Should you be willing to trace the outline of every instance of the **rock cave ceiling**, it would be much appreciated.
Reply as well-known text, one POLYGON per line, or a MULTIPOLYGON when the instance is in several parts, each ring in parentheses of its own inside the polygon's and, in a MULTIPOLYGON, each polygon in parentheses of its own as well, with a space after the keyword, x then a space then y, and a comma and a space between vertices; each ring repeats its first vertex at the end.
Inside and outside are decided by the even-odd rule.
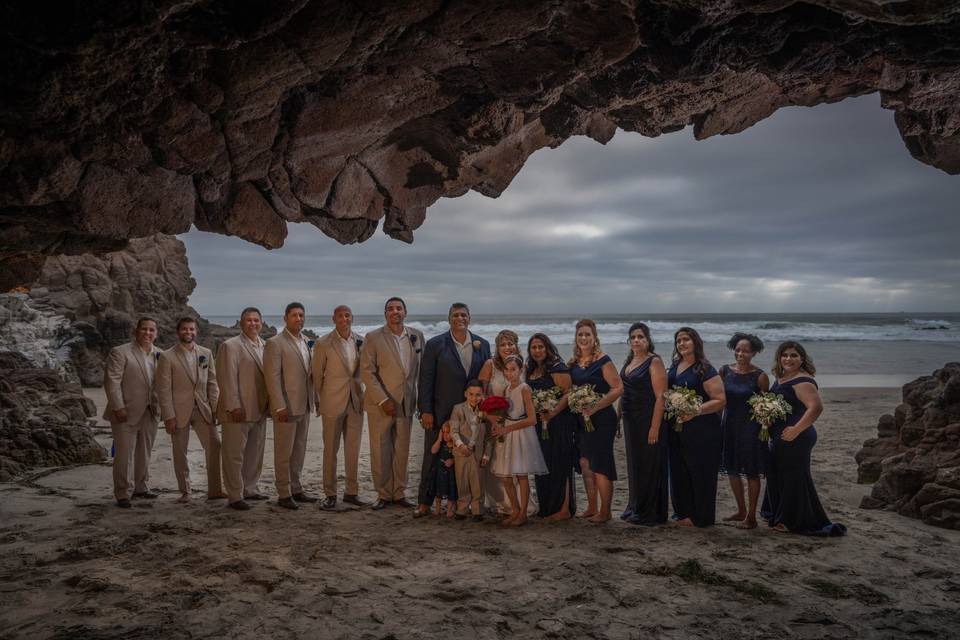
POLYGON ((830 0, 610 1, 403 1, 97 0, 71 3, 11 2, 0 7, 3 97, 0 107, 0 291, 33 282, 48 255, 116 251, 132 238, 198 229, 239 237, 271 249, 282 246, 289 222, 308 222, 341 243, 363 242, 380 226, 388 236, 410 243, 432 202, 474 190, 494 198, 505 190, 531 153, 581 134, 605 144, 618 128, 652 137, 692 125, 696 139, 740 132, 785 106, 812 106, 879 91, 912 157, 952 174, 960 173, 960 3, 949 1, 830 0))

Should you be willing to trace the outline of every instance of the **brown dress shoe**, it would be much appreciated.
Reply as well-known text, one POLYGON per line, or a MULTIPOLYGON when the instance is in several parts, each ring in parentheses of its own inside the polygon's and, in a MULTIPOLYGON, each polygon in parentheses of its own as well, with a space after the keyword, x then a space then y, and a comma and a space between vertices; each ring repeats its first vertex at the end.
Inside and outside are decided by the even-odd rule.
POLYGON ((364 500, 360 499, 357 495, 353 494, 344 494, 342 502, 346 504, 351 504, 360 507, 368 506, 370 503, 364 500))

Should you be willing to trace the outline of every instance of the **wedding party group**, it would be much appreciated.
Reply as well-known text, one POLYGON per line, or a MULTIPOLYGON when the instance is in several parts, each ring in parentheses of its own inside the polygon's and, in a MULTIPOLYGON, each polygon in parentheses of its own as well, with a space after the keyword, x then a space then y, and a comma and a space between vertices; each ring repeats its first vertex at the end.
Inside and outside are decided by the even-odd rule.
POLYGON ((269 499, 260 489, 268 418, 272 421, 275 483, 279 507, 295 510, 311 502, 330 512, 338 507, 338 457, 344 449, 344 503, 379 510, 391 506, 411 508, 416 519, 433 513, 455 519, 497 517, 505 527, 528 522, 533 475, 537 516, 548 522, 580 517, 599 525, 612 519, 613 484, 618 478, 613 444, 622 435, 626 451, 628 502, 619 518, 636 525, 706 527, 715 524, 718 478, 725 473, 739 508, 725 519, 744 529, 757 528, 759 515, 773 530, 808 535, 844 535, 844 526, 830 521, 819 500, 811 474, 811 453, 817 439, 814 423, 822 410, 813 361, 801 344, 789 340, 777 347, 770 376, 752 362, 764 345, 757 336, 737 332, 729 341, 734 361, 716 370, 705 357, 703 340, 693 327, 680 327, 667 363, 656 352, 648 326, 638 321, 628 330, 629 353, 619 369, 602 350, 595 323, 587 318, 576 323, 572 357, 564 359, 548 335, 533 333, 521 355, 518 335, 510 330, 499 331, 493 345, 471 331, 469 306, 454 302, 448 313, 449 331, 429 339, 406 323, 406 302, 393 296, 384 305, 384 325, 362 336, 354 333, 352 309, 342 304, 332 312, 333 331, 313 341, 304 333, 305 307, 294 301, 284 310, 282 331, 264 341, 262 312, 251 306, 240 313, 240 334, 220 344, 215 354, 197 343, 197 321, 186 316, 176 323, 177 345, 163 351, 154 346, 158 322, 145 316, 137 321, 132 342, 111 349, 105 368, 106 409, 114 440, 113 486, 117 506, 129 509, 132 500, 159 497, 149 486, 149 466, 159 421, 170 436, 180 503, 192 500, 187 451, 191 430, 204 448, 208 500, 225 499, 230 509, 249 510, 252 502, 269 499), (302 476, 312 415, 322 420, 322 498, 306 492, 302 476), (414 417, 424 431, 420 478, 415 504, 407 496, 408 460, 414 417), (360 497, 358 473, 364 413, 368 429, 371 475, 377 498, 372 504, 360 497), (577 514, 576 475, 581 475, 587 507, 577 514))

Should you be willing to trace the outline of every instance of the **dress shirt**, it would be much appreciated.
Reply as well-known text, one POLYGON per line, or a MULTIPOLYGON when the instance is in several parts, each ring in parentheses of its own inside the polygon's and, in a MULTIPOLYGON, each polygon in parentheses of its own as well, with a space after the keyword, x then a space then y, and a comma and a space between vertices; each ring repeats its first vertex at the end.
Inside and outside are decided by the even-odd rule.
POLYGON ((295 336, 285 328, 284 330, 288 336, 297 342, 305 369, 309 370, 310 366, 310 359, 309 350, 307 343, 301 332, 300 336, 295 336))
POLYGON ((245 334, 241 333, 241 340, 251 347, 257 355, 260 362, 262 362, 263 358, 264 341, 257 335, 255 340, 248 338, 245 334))
POLYGON ((465 372, 468 376, 472 362, 473 352, 473 347, 469 330, 466 334, 466 339, 464 343, 459 343, 451 330, 450 334, 454 343, 465 372))
POLYGON ((356 343, 351 332, 347 339, 342 338, 338 332, 337 335, 339 347, 344 356, 348 366, 349 371, 352 373, 355 369, 357 354, 356 343))

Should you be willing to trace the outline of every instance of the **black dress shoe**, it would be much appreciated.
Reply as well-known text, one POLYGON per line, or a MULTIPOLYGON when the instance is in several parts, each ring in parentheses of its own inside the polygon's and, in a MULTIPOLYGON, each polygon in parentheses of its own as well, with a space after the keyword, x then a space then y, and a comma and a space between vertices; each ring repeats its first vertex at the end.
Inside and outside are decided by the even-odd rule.
POLYGON ((236 510, 250 510, 251 506, 243 500, 233 502, 229 503, 229 507, 236 510))
POLYGON ((248 496, 244 496, 244 500, 253 501, 257 501, 268 500, 269 496, 259 493, 248 496))
POLYGON ((368 506, 370 503, 364 500, 360 499, 357 495, 353 494, 344 494, 342 501, 347 504, 351 504, 360 507, 368 506))
POLYGON ((315 503, 319 501, 319 499, 313 496, 300 492, 301 493, 293 494, 291 497, 298 502, 309 503, 315 503))
POLYGON ((320 503, 320 509, 331 511, 336 509, 336 496, 326 496, 320 503))
POLYGON ((472 521, 475 522, 483 522, 485 517, 481 514, 477 514, 472 516, 472 521))
POLYGON ((291 497, 286 498, 281 498, 277 501, 279 506, 287 509, 296 510, 300 507, 295 500, 291 497))
POLYGON ((468 515, 464 514, 456 513, 458 514, 455 514, 454 518, 459 521, 466 520, 468 515))
POLYGON ((403 508, 413 508, 417 506, 405 498, 402 498, 398 500, 394 500, 392 504, 403 508))
POLYGON ((123 508, 127 509, 132 507, 131 501, 126 498, 122 498, 117 500, 117 505, 119 508, 123 508))
POLYGON ((390 504, 390 500, 386 500, 379 498, 371 505, 371 509, 376 510, 381 510, 385 508, 390 504))
POLYGON ((131 498, 138 499, 155 499, 159 497, 159 494, 148 490, 149 491, 133 493, 131 498))

